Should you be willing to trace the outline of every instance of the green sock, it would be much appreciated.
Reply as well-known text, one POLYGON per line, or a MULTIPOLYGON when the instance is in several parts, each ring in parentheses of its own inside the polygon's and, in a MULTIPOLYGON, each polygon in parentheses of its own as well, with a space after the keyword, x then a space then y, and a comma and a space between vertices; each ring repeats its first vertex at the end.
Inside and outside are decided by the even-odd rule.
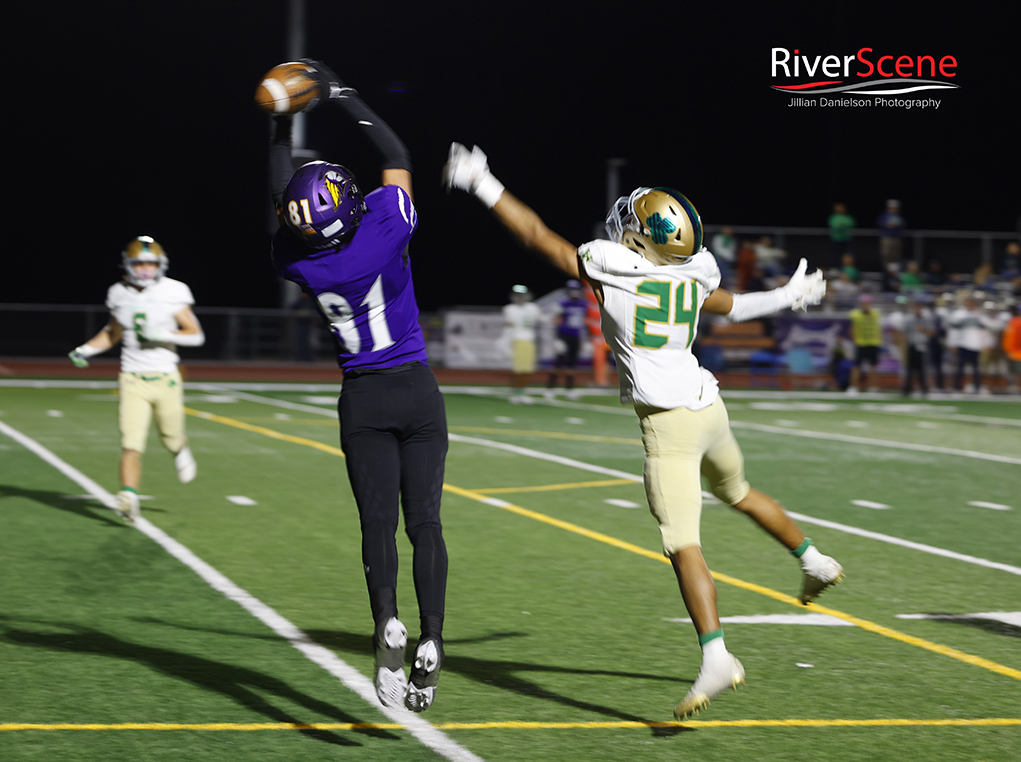
POLYGON ((710 632, 698 635, 698 640, 700 647, 704 647, 709 642, 718 638, 723 639, 724 635, 723 628, 720 627, 715 630, 710 632))
POLYGON ((138 494, 137 490, 131 487, 125 486, 122 485, 121 491, 127 491, 136 494, 138 494))
POLYGON ((810 539, 806 537, 802 543, 795 549, 790 551, 793 556, 800 559, 809 547, 813 546, 815 544, 810 539))

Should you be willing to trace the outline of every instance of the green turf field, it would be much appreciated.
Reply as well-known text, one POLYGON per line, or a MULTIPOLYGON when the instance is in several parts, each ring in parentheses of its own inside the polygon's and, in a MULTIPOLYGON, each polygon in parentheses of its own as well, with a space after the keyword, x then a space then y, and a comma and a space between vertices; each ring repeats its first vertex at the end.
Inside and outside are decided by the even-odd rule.
MULTIPOLYGON (((673 723, 672 710, 697 674, 700 654, 641 487, 642 451, 636 417, 607 395, 513 407, 499 390, 447 389, 450 442, 443 513, 450 562, 444 671, 435 706, 421 716, 382 710, 372 697, 369 613, 360 562, 358 521, 340 455, 333 389, 189 385, 189 438, 200 467, 197 481, 181 486, 154 433, 145 460, 143 522, 129 529, 101 502, 117 490, 116 390, 99 384, 0 387, 0 760, 543 760, 1015 760, 1021 757, 1021 401, 918 401, 783 394, 724 393, 752 485, 779 498, 821 549, 842 561, 848 578, 809 609, 796 605, 800 568, 779 546, 734 510, 707 499, 702 521, 704 553, 716 577, 728 646, 745 664, 749 684, 716 700, 695 722, 673 723)), ((408 544, 401 534, 400 614, 414 637, 418 628, 408 544)))

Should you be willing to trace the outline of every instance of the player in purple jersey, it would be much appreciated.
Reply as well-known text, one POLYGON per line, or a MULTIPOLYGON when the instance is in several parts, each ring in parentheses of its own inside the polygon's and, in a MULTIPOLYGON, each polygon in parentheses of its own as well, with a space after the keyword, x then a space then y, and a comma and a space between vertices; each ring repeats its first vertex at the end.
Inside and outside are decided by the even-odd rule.
POLYGON ((555 319, 557 339, 563 347, 556 357, 553 370, 549 375, 546 394, 551 395, 557 384, 558 372, 563 370, 565 378, 565 385, 569 398, 574 396, 575 373, 581 344, 582 333, 587 330, 586 323, 588 304, 583 294, 581 283, 571 278, 567 283, 568 296, 558 303, 555 319))
POLYGON ((281 225, 273 240, 272 262, 279 275, 298 284, 320 311, 333 332, 344 380, 338 404, 341 438, 348 474, 359 512, 362 534, 362 555, 374 625, 374 681, 379 699, 385 706, 404 706, 419 713, 432 704, 443 660, 442 632, 448 560, 439 516, 445 457, 448 445, 444 403, 427 358, 413 286, 408 248, 418 222, 412 196, 411 163, 405 145, 359 96, 322 63, 305 60, 318 72, 328 108, 338 108, 358 125, 383 156, 382 186, 365 196, 348 169, 328 162, 310 162, 292 173, 290 117, 275 117, 270 152, 271 191, 281 225), (406 529, 414 549, 413 574, 422 628, 409 679, 403 671, 408 632, 398 617, 396 590, 398 559, 395 539, 401 505, 406 529))

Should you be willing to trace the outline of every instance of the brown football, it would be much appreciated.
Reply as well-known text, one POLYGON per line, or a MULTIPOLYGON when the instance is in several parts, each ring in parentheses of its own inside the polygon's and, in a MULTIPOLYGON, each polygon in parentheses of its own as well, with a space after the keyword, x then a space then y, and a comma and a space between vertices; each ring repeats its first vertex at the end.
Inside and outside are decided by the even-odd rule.
POLYGON ((320 87, 313 68, 301 62, 289 62, 274 67, 266 73, 256 91, 255 100, 259 107, 272 114, 294 114, 310 108, 316 104, 320 96, 320 87))

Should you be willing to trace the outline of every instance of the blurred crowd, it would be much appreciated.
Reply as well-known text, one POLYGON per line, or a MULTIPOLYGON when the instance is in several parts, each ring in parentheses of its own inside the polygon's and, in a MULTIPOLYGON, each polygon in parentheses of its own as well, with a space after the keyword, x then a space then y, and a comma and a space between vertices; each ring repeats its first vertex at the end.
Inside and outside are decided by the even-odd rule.
MULTIPOLYGON (((824 311, 848 316, 852 325, 848 342, 836 348, 833 367, 844 367, 837 384, 852 394, 868 388, 879 358, 892 359, 902 378, 904 394, 955 391, 985 394, 997 391, 1021 392, 1021 243, 1009 240, 992 261, 982 261, 969 272, 946 272, 938 256, 922 260, 904 257, 902 243, 907 227, 898 199, 889 199, 874 224, 879 233, 879 270, 863 271, 854 254, 854 235, 857 224, 844 203, 836 203, 828 220, 830 249, 817 258, 826 265, 828 288, 824 311), (874 332, 867 344, 862 346, 862 334, 874 332)), ((797 264, 765 234, 756 240, 738 240, 731 228, 723 227, 709 244, 720 265, 725 286, 737 292, 764 290, 782 284, 797 264)))

